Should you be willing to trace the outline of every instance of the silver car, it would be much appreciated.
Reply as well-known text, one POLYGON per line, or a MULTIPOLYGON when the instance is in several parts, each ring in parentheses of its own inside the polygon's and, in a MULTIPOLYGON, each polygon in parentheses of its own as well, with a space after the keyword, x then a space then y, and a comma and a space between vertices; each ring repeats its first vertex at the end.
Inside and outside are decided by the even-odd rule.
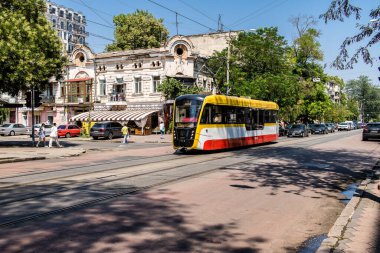
MULTIPOLYGON (((52 125, 46 125, 45 123, 45 136, 50 136, 52 125)), ((34 127, 34 131, 36 138, 38 135, 38 133, 40 128, 42 124, 35 124, 34 127)), ((32 129, 30 126, 27 130, 27 134, 31 136, 32 138, 32 129)))
POLYGON ((27 129, 24 124, 10 123, 5 123, 7 124, 3 124, 0 128, 0 135, 4 136, 5 135, 9 135, 13 136, 16 135, 27 134, 27 129))

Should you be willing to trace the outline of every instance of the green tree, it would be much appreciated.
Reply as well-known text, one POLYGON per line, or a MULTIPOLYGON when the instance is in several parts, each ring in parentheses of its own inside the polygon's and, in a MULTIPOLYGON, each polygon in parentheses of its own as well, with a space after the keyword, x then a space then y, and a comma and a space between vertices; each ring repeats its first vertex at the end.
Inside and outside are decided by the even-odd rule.
POLYGON ((174 78, 167 78, 158 86, 157 90, 163 93, 164 97, 167 99, 174 99, 179 96, 181 95, 188 94, 198 94, 202 92, 203 92, 203 90, 195 85, 189 86, 182 84, 181 82, 174 78))
POLYGON ((45 1, 41 0, 26 0, 22 1, 14 0, 2 0, 0 3, 0 92, 6 92, 12 95, 16 95, 20 90, 29 89, 32 85, 38 89, 43 89, 46 85, 51 77, 55 76, 58 80, 61 76, 66 60, 62 53, 63 49, 61 42, 56 33, 52 28, 45 16, 45 1))
POLYGON ((301 67, 306 67, 308 63, 313 63, 323 60, 323 53, 320 48, 320 44, 317 40, 321 33, 311 26, 317 25, 317 21, 312 17, 302 16, 303 17, 298 16, 291 19, 291 23, 296 27, 298 33, 298 37, 294 40, 293 45, 293 49, 297 63, 301 67))
POLYGON ((238 35, 236 39, 232 40, 232 63, 240 67, 243 72, 247 74, 246 78, 252 78, 259 75, 271 73, 274 74, 287 72, 290 66, 289 57, 290 48, 283 36, 279 36, 277 27, 271 27, 269 28, 261 28, 254 32, 243 32, 238 35))
POLYGON ((9 114, 10 110, 9 108, 0 108, 0 123, 2 124, 6 119, 9 114))
MULTIPOLYGON (((379 88, 373 85, 371 80, 366 76, 359 76, 358 79, 352 80, 348 80, 346 88, 347 96, 352 100, 356 101, 357 107, 361 110, 360 114, 364 114, 364 117, 367 121, 372 119, 376 119, 380 113, 380 95, 379 88)), ((359 111, 354 115, 357 117, 359 116, 359 111)))
POLYGON ((226 94, 228 89, 230 95, 235 95, 256 96, 258 91, 263 89, 257 87, 262 81, 261 75, 282 75, 285 73, 290 73, 291 67, 293 63, 290 56, 290 48, 284 38, 278 34, 277 28, 259 28, 255 33, 251 32, 242 32, 230 42, 230 54, 229 61, 230 65, 229 78, 229 88, 226 83, 227 69, 227 48, 220 52, 215 52, 208 61, 207 65, 214 75, 214 80, 221 92, 226 94), (256 78, 260 79, 255 83, 256 78))
POLYGON ((131 14, 121 14, 114 17, 113 21, 115 25, 115 42, 106 46, 106 51, 110 51, 131 50, 145 48, 149 48, 160 47, 161 44, 166 42, 169 34, 169 32, 163 24, 163 19, 156 19, 152 14, 147 11, 142 10, 138 10, 131 14))
MULTIPOLYGON (((345 38, 340 48, 340 52, 332 64, 332 66, 338 69, 344 69, 353 68, 353 65, 358 62, 358 58, 361 57, 366 64, 373 64, 373 60, 370 53, 369 48, 380 41, 380 27, 379 23, 380 13, 380 5, 375 6, 370 12, 368 20, 365 24, 357 25, 356 29, 359 30, 355 36, 345 38), (347 51, 349 46, 356 43, 363 43, 354 53, 351 57, 347 51)), ((345 17, 349 17, 354 14, 356 20, 360 20, 362 8, 352 5, 350 0, 332 0, 328 10, 320 16, 326 23, 330 20, 338 20, 343 22, 345 17)))

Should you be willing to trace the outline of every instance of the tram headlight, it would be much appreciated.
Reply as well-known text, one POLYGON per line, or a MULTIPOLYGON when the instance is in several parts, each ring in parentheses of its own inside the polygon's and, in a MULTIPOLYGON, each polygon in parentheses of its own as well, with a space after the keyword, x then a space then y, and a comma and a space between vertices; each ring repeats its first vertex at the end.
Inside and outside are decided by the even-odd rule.
POLYGON ((194 138, 195 130, 192 130, 191 135, 191 139, 193 139, 194 138))

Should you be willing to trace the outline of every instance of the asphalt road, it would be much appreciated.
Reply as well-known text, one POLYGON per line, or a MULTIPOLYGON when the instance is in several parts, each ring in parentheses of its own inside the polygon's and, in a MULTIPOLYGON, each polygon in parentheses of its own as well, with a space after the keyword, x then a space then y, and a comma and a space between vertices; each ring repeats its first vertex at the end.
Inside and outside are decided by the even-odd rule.
MULTIPOLYGON (((18 174, 1 175, 1 167, 7 165, 0 165, 0 252, 296 252, 308 238, 327 233, 344 206, 342 192, 346 186, 364 177, 378 157, 380 146, 377 141, 361 142, 360 130, 303 138, 283 138, 277 143, 221 152, 201 154, 175 154, 170 144, 138 144, 120 148, 117 143, 110 142, 108 147, 102 147, 76 158, 17 163, 18 174)), ((77 145, 94 145, 81 142, 77 145)))

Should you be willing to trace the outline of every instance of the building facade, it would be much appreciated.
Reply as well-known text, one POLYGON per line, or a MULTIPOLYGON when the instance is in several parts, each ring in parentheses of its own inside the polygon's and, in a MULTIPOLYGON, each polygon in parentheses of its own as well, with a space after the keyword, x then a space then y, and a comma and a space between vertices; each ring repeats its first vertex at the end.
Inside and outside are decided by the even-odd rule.
POLYGON ((330 81, 325 84, 326 90, 326 92, 330 98, 330 100, 334 103, 340 103, 341 89, 339 85, 333 82, 330 81))
MULTIPOLYGON (((159 48, 133 50, 95 54, 88 46, 78 44, 69 55, 69 62, 64 79, 59 81, 53 79, 42 96, 42 105, 35 110, 35 123, 50 121, 59 124, 71 122, 81 125, 92 122, 113 120, 128 124, 138 134, 149 134, 159 125, 159 121, 164 120, 167 124, 167 119, 171 109, 170 104, 157 89, 163 80, 170 77, 174 78, 187 85, 198 85, 206 92, 215 94, 215 88, 212 76, 204 66, 207 60, 213 53, 227 47, 227 42, 232 33, 216 33, 187 36, 174 36, 166 44, 159 48)), ((24 124, 30 126, 32 121, 30 108, 18 108, 18 116, 24 124)))
POLYGON ((63 43, 67 53, 71 53, 73 50, 76 44, 81 44, 85 46, 87 38, 89 34, 86 30, 86 18, 81 12, 59 5, 47 0, 46 3, 46 15, 48 19, 51 23, 54 30, 56 30, 63 43))

